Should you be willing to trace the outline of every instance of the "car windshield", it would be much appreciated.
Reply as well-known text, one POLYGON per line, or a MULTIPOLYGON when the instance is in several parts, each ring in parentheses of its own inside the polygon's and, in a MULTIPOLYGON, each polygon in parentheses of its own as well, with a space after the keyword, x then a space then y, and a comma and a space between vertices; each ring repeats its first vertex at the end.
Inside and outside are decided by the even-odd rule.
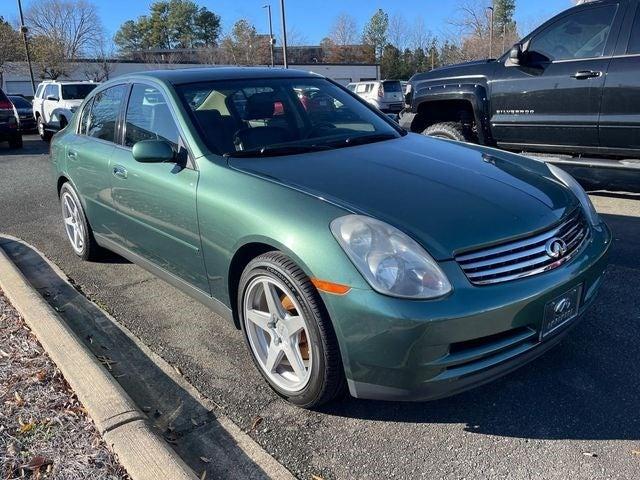
POLYGON ((32 108, 32 106, 30 102, 24 98, 19 96, 9 96, 10 99, 16 108, 32 108))
POLYGON ((383 88, 385 92, 400 92, 402 91, 401 84, 399 81, 387 81, 383 82, 383 88))
POLYGON ((352 146, 358 144, 375 142, 400 137, 402 131, 393 127, 389 121, 331 82, 320 78, 284 78, 280 79, 253 79, 216 81, 178 86, 177 90, 198 129, 203 141, 214 151, 225 156, 254 156, 285 155, 352 146))
POLYGON ((98 84, 67 84, 62 86, 62 98, 66 100, 84 99, 98 84))

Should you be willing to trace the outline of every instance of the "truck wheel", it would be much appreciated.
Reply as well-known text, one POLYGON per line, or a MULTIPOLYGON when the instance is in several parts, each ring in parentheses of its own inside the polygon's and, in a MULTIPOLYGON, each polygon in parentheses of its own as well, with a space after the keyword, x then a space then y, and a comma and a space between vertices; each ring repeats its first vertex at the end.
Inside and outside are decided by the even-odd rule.
POLYGON ((18 149, 23 148, 23 140, 21 135, 17 135, 9 140, 9 147, 13 149, 18 149))
POLYGON ((50 141, 52 136, 51 132, 47 131, 44 124, 43 118, 42 116, 38 116, 37 121, 37 129, 40 137, 43 141, 48 142, 50 141))
POLYGON ((423 131, 424 135, 463 142, 473 142, 473 136, 471 131, 458 122, 442 122, 430 126, 423 131))

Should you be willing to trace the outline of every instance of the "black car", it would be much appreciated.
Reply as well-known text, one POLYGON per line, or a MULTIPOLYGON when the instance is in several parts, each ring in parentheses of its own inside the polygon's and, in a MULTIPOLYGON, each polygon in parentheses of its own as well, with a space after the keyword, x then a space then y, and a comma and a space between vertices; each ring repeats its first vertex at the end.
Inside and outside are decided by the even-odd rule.
POLYGON ((406 99, 407 106, 401 120, 401 125, 414 132, 519 151, 551 153, 558 157, 566 156, 583 165, 601 163, 605 159, 630 164, 625 159, 640 158, 640 0, 600 0, 582 4, 561 13, 545 23, 515 45, 500 58, 455 65, 417 74, 411 78, 406 99))
POLYGON ((12 102, 18 115, 19 125, 19 130, 24 133, 32 133, 36 131, 36 122, 33 113, 32 103, 24 97, 19 95, 8 95, 9 100, 12 102))
POLYGON ((18 127, 18 120, 14 108, 15 107, 0 88, 0 142, 4 141, 8 141, 10 148, 22 148, 23 144, 22 139, 22 135, 18 127))

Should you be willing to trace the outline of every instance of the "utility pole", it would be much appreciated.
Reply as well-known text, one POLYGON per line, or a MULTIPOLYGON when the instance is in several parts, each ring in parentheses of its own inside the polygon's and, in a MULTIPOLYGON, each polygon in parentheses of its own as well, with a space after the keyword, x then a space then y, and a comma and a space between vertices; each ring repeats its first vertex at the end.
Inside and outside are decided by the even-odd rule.
POLYGON ((27 38, 27 33, 28 29, 24 23, 23 11, 22 9, 21 0, 17 0, 19 12, 20 20, 20 30, 22 34, 24 42, 26 54, 26 57, 29 69, 32 88, 33 94, 35 98, 36 89, 32 65, 30 55, 29 46, 27 38))
POLYGON ((489 49, 489 58, 493 58, 493 45, 494 15, 494 7, 491 6, 486 9, 490 11, 490 30, 489 49))
POLYGON ((281 14, 282 33, 283 39, 283 58, 284 68, 286 69, 288 68, 287 49, 286 22, 285 19, 285 4, 284 0, 280 0, 281 14))
POLYGON ((268 12, 269 32, 270 56, 271 54, 271 66, 273 69, 274 65, 274 39, 272 25, 272 20, 271 5, 267 4, 263 6, 263 8, 267 8, 268 12))

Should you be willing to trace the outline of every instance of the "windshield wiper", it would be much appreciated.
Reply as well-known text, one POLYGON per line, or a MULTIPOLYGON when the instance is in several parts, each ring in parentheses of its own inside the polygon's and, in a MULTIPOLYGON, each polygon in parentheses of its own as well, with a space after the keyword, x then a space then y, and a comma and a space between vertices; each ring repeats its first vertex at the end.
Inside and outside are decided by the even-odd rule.
POLYGON ((346 138, 342 143, 348 145, 359 145, 393 139, 398 138, 396 134, 388 133, 379 133, 377 134, 366 135, 362 135, 346 138))
POLYGON ((292 155, 304 153, 329 150, 335 148, 335 147, 328 145, 288 145, 290 146, 264 147, 258 149, 244 150, 233 152, 224 153, 224 157, 240 158, 245 157, 260 157, 279 156, 292 155))

